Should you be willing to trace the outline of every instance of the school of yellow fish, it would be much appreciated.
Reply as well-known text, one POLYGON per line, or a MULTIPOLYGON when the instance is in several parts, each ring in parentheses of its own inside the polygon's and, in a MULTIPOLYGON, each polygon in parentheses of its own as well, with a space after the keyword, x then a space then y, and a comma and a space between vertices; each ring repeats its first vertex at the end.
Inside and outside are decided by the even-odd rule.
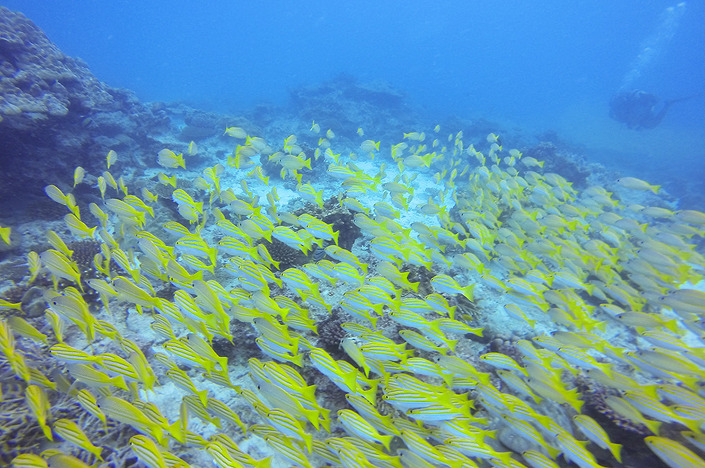
MULTIPOLYGON (((314 123, 305 138, 319 141, 314 154, 305 155, 294 134, 277 145, 235 126, 224 130, 238 144, 227 160, 204 169, 199 177, 185 171, 198 148, 192 141, 185 155, 164 148, 155 158, 161 169, 154 183, 169 187, 179 216, 160 202, 153 185, 132 194, 131 183, 109 172, 120 160, 115 150, 107 154, 106 171, 94 175, 102 202, 89 204, 90 214, 82 213, 73 194, 48 184, 46 195, 66 208, 65 224, 72 237, 48 232, 49 251, 28 253, 29 283, 46 274, 55 287, 46 291, 46 325, 40 330, 17 314, 0 321, 0 345, 5 362, 25 385, 26 404, 48 441, 62 441, 91 455, 99 467, 103 451, 74 420, 52 418, 48 393, 66 391, 87 412, 105 424, 108 419, 131 425, 139 434, 129 440, 134 455, 149 468, 189 466, 178 455, 196 451, 219 467, 312 466, 374 467, 556 467, 559 457, 580 467, 598 467, 593 450, 606 450, 621 464, 621 448, 598 422, 580 411, 584 403, 574 381, 579 376, 607 389, 605 401, 611 412, 652 432, 643 442, 670 467, 705 467, 694 449, 705 451, 705 392, 702 387, 705 358, 705 293, 691 286, 701 281, 705 260, 694 246, 705 233, 705 212, 666 209, 657 196, 660 187, 626 176, 615 183, 628 196, 642 190, 655 205, 625 204, 600 185, 578 192, 560 175, 542 171, 543 163, 516 150, 504 151, 496 134, 489 134, 486 155, 464 144, 462 133, 440 137, 440 129, 408 133, 388 150, 358 131, 362 143, 347 156, 334 152, 336 135, 314 123), (341 248, 334 227, 309 214, 296 215, 284 209, 277 186, 264 175, 260 155, 279 166, 281 178, 295 178, 298 198, 323 206, 323 183, 310 178, 311 159, 325 158, 328 176, 341 188, 338 199, 364 234, 351 251, 341 248), (513 343, 518 352, 512 356, 495 351, 472 357, 467 333, 482 336, 482 314, 504 314, 526 338, 513 343), (212 347, 214 336, 232 341, 234 329, 254 326, 261 355, 249 358, 247 371, 233 369, 212 347), (337 360, 318 344, 316 325, 336 307, 347 319, 341 346, 351 361, 337 360), (283 271, 260 240, 274 238, 305 254, 324 247, 327 258, 283 271), (63 366, 66 388, 31 366, 21 341, 41 342, 63 366), (300 374, 309 366, 344 392, 349 408, 334 412, 320 404, 320 391, 300 374), (102 249, 93 262, 99 277, 83 278, 67 244, 74 239, 95 239, 102 249), (125 324, 128 309, 150 325, 155 353, 148 353, 128 337, 125 324), (405 266, 429 269, 433 293, 421 297, 405 266), (151 403, 166 384, 177 390, 176 412, 151 403), (255 459, 243 446, 253 438, 264 441, 276 458, 255 459), (497 440, 497 430, 513 433, 527 448, 521 453, 506 450, 497 440), (480 318, 456 312, 456 294, 476 303, 480 318), (87 287, 96 292, 103 306, 97 310, 84 297, 87 287), (416 193, 423 178, 431 188, 428 200, 416 193), (174 289, 173 299, 156 294, 167 285, 174 289), (245 372, 251 378, 231 383, 245 372)), ((63 445, 15 457, 14 467, 87 467, 63 445)), ((74 173, 74 187, 85 182, 86 173, 80 166, 74 173)), ((0 237, 9 244, 11 229, 0 227, 0 237)), ((19 309, 21 305, 2 301, 2 309, 19 309)))

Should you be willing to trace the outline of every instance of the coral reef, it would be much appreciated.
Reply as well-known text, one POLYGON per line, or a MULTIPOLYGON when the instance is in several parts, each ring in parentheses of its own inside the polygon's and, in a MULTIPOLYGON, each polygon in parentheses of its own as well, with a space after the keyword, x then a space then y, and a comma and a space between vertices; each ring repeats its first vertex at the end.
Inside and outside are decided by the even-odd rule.
POLYGON ((300 251, 289 246, 275 238, 272 238, 272 242, 262 239, 260 241, 267 249, 274 261, 279 262, 279 270, 283 271, 289 268, 300 266, 308 262, 309 255, 305 255, 300 251))
POLYGON ((356 139, 355 130, 359 127, 370 133, 374 132, 377 138, 383 138, 388 134, 396 137, 414 121, 412 110, 408 105, 403 94, 386 83, 381 81, 363 83, 348 75, 340 75, 331 80, 317 85, 296 88, 290 91, 291 107, 297 112, 297 116, 305 122, 314 120, 320 123, 322 129, 333 128, 339 136, 351 139, 356 139))
MULTIPOLYGON (((611 395, 619 397, 618 393, 580 374, 576 379, 576 385, 585 403, 582 412, 595 419, 608 433, 612 441, 622 445, 622 466, 626 468, 636 468, 645 466, 654 467, 667 467, 661 462, 653 458, 650 451, 644 442, 644 437, 653 435, 647 427, 615 412, 606 403, 605 398, 611 395)), ((610 456, 605 453, 605 460, 599 460, 600 464, 609 460, 610 456)))
POLYGON ((223 122, 214 115, 206 112, 194 110, 190 110, 184 117, 185 126, 181 130, 180 137, 183 141, 188 142, 192 140, 199 140, 214 136, 218 133, 219 128, 224 127, 223 122))
POLYGON ((633 444, 641 441, 645 436, 652 435, 651 431, 644 425, 640 423, 632 421, 628 418, 624 417, 610 409, 605 400, 610 395, 618 396, 618 393, 586 378, 577 378, 578 388, 584 398, 586 407, 590 409, 593 417, 596 417, 599 421, 607 424, 610 429, 610 434, 615 436, 616 439, 621 440, 628 441, 633 444))
POLYGON ((590 176, 590 170, 586 167, 586 163, 583 157, 576 153, 570 152, 560 148, 555 143, 548 141, 543 141, 531 148, 521 149, 525 156, 529 156, 545 162, 543 169, 547 172, 555 172, 566 178, 568 181, 573 182, 575 188, 583 189, 588 186, 587 178, 590 176))
POLYGON ((341 328, 341 324, 346 321, 343 319, 337 308, 333 310, 331 315, 319 323, 317 328, 319 336, 318 345, 330 354, 338 359, 344 358, 345 354, 340 350, 340 342, 346 335, 345 329, 341 328))
POLYGON ((0 157, 3 161, 3 170, 0 176, 0 210, 6 214, 12 211, 23 212, 36 200, 33 196, 44 198, 42 190, 44 182, 57 173, 72 174, 75 166, 80 165, 90 171, 104 168, 105 155, 111 149, 141 160, 142 155, 148 154, 150 159, 159 146, 148 136, 151 132, 169 127, 169 120, 164 112, 140 103, 132 92, 109 87, 95 78, 82 60, 65 56, 35 24, 19 13, 0 6, 0 96, 0 157))
MULTIPOLYGON (((263 173, 268 177, 272 178, 279 181, 284 181, 284 185, 293 188, 296 186, 296 179, 290 175, 283 179, 281 173, 281 166, 269 160, 269 155, 261 154, 259 158, 259 162, 262 168, 263 173)), ((309 145, 305 143, 299 144, 306 159, 310 159, 311 171, 324 172, 327 167, 324 158, 314 158, 314 149, 309 145)), ((297 172, 302 174, 310 174, 309 169, 304 167, 297 172)))
POLYGON ((95 271, 93 264, 93 260, 95 255, 101 252, 100 243, 92 240, 84 240, 80 241, 75 241, 67 244, 68 248, 73 251, 72 259, 75 260, 80 269, 80 273, 83 275, 90 274, 95 271))
POLYGON ((0 25, 3 33, 0 40, 0 52, 2 56, 0 91, 4 97, 0 109, 5 121, 3 125, 14 130, 23 130, 34 129, 38 122, 66 116, 70 111, 86 113, 95 108, 106 107, 113 101, 113 97, 103 84, 91 75, 86 64, 77 59, 64 56, 58 48, 50 42, 39 28, 21 14, 2 8, 0 12, 0 25))
POLYGON ((342 248, 350 250, 356 241, 362 234, 359 228, 353 221, 354 217, 352 213, 345 208, 341 207, 337 198, 333 196, 324 201, 323 208, 309 205, 305 208, 295 211, 294 214, 298 216, 304 213, 310 214, 328 224, 332 225, 332 231, 339 231, 338 245, 342 248))

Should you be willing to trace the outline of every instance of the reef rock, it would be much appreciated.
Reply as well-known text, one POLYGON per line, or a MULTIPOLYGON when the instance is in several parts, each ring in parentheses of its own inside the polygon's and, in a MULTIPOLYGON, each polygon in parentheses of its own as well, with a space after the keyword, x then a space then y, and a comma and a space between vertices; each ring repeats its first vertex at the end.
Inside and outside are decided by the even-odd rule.
POLYGON ((110 148, 122 153, 138 151, 139 146, 151 148, 148 133, 169 124, 169 119, 164 112, 140 103, 131 91, 112 88, 98 80, 81 60, 66 56, 47 37, 42 30, 22 14, 0 6, 0 158, 3 162, 3 170, 0 176, 0 200, 16 202, 13 197, 21 192, 23 200, 27 194, 43 195, 41 190, 50 172, 55 178, 57 171, 70 177, 75 166, 80 165, 87 170, 104 168, 105 156, 110 148))
POLYGON ((2 81, 0 79, 0 90, 3 98, 0 102, 0 111, 4 119, 3 125, 15 129, 28 129, 34 127, 38 121, 67 116, 70 110, 74 112, 88 112, 92 109, 109 106, 113 103, 113 99, 106 86, 92 76, 86 64, 79 60, 65 56, 46 36, 39 28, 20 13, 14 13, 5 8, 0 8, 0 52, 2 81))
POLYGON ((318 121, 324 133, 327 128, 333 128, 339 136, 359 140, 354 130, 361 127, 376 139, 391 136, 397 137, 404 129, 408 129, 415 120, 414 114, 404 94, 387 83, 379 81, 364 83, 359 82, 353 77, 346 75, 340 75, 329 81, 314 85, 301 87, 290 90, 291 107, 297 111, 297 117, 304 121, 318 121))

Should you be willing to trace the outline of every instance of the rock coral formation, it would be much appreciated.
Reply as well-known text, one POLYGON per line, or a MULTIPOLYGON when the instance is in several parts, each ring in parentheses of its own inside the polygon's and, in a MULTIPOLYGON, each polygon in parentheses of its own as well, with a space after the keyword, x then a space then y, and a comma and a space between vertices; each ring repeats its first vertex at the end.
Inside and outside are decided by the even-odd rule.
POLYGON ((92 109, 108 107, 113 99, 106 86, 91 75, 86 64, 77 59, 65 56, 56 46, 49 41, 41 30, 21 14, 2 8, 0 12, 0 26, 2 30, 0 41, 0 52, 2 59, 1 71, 3 78, 0 84, 4 99, 0 105, 0 111, 6 120, 4 126, 17 130, 27 130, 35 128, 38 122, 47 121, 51 124, 51 119, 66 116, 69 112, 86 113, 92 109))
POLYGON ((309 257, 308 255, 304 255, 301 251, 293 248, 274 238, 272 238, 272 242, 263 239, 260 241, 267 249, 274 261, 279 262, 279 270, 283 271, 289 268, 300 266, 307 262, 309 257))
POLYGON ((339 129, 340 136, 352 139, 356 136, 354 131, 359 127, 375 131, 378 137, 387 136, 379 132, 385 131, 397 137, 404 129, 408 129, 413 120, 413 113, 403 94, 386 83, 381 81, 368 83, 360 82, 348 75, 340 75, 332 80, 316 85, 297 88, 290 91, 291 106, 303 121, 318 121, 323 129, 332 128, 339 129))
MULTIPOLYGON (((294 212, 296 216, 306 213, 310 214, 328 224, 332 225, 332 230, 340 233, 338 239, 338 245, 342 248, 350 250, 354 244, 356 239, 362 235, 361 231, 353 222, 353 214, 345 208, 341 207, 337 197, 331 197, 324 201, 323 209, 310 204, 305 208, 294 212)), ((331 242, 323 244, 323 248, 331 242)))
POLYGON ((344 358, 345 356, 340 347, 341 340, 346 336, 346 332, 341 327, 341 325, 345 320, 335 308, 330 316, 318 324, 319 345, 333 356, 334 356, 338 359, 344 358))
POLYGON ((66 56, 47 38, 44 32, 22 14, 0 6, 0 128, 0 157, 3 161, 3 170, 0 176, 0 207, 4 213, 13 208, 25 209, 34 196, 42 196, 43 181, 57 173, 71 174, 77 164, 88 170, 102 168, 108 150, 112 149, 139 158, 145 148, 149 148, 150 159, 154 145, 148 134, 169 124, 169 120, 164 112, 140 103, 131 91, 108 87, 92 75, 87 65, 79 59, 66 56))
POLYGON ((558 173, 573 183, 575 187, 581 189, 586 188, 588 184, 587 179, 591 174, 584 159, 580 155, 559 148, 555 143, 548 141, 543 141, 538 144, 523 151, 526 156, 534 157, 538 160, 545 162, 543 169, 546 171, 558 173))

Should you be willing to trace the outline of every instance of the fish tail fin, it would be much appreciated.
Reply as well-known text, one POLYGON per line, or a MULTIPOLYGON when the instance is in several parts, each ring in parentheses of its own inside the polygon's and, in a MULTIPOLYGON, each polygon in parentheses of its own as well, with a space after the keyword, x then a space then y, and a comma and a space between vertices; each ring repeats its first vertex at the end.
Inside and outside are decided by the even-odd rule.
POLYGON ((358 389, 356 393, 358 393, 370 403, 373 405, 377 404, 376 403, 376 395, 377 389, 374 387, 372 387, 366 390, 362 390, 358 389))
POLYGON ((669 330, 677 334, 680 330, 678 326, 678 324, 677 319, 671 319, 663 322, 663 325, 669 330))
POLYGON ((303 367, 303 355, 304 354, 300 353, 289 358, 289 361, 298 366, 299 367, 303 367))
POLYGON ((207 407, 208 394, 207 390, 204 389, 196 392, 196 395, 204 406, 205 407, 207 407))
POLYGON ((53 442, 54 441, 52 432, 50 427, 45 423, 40 423, 40 427, 42 431, 46 438, 53 442))
POLYGON ((418 293, 419 282, 408 282, 408 279, 407 282, 406 280, 407 284, 415 293, 418 293))
POLYGON ((558 449, 547 444, 542 445, 546 450, 550 457, 555 460, 557 456, 562 452, 558 449))
POLYGON ((315 192, 315 199, 320 208, 323 209, 323 190, 319 190, 321 191, 315 192))
POLYGON ((450 350, 450 351, 454 352, 459 340, 444 340, 445 344, 447 345, 450 350))
POLYGON ((469 301, 473 302, 474 300, 474 289, 476 285, 477 284, 471 284, 462 289, 462 293, 469 301))
POLYGON ((181 419, 177 419, 177 420, 170 424, 166 428, 167 432, 177 441, 181 443, 185 443, 186 437, 183 421, 181 419))
POLYGON ((609 442, 611 443, 608 443, 609 449, 612 454, 616 460, 620 463, 622 463, 621 456, 621 450, 622 446, 621 444, 613 443, 609 442))

